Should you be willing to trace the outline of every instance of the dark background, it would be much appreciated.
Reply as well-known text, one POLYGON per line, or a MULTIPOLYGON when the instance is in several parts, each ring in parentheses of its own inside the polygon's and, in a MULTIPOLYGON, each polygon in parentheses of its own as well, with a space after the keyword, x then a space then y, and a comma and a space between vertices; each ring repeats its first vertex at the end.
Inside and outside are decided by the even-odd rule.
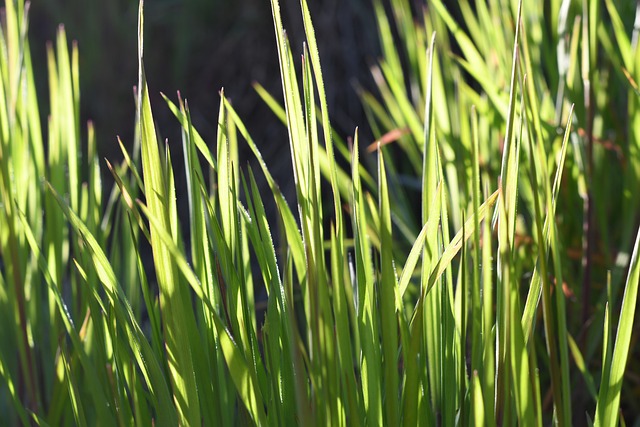
MULTIPOLYGON (((223 87, 254 138, 260 146, 266 161, 279 183, 285 186, 292 181, 286 130, 255 92, 251 83, 259 82, 280 100, 282 95, 270 0, 146 0, 145 5, 145 66, 155 118, 162 138, 168 138, 174 154, 181 154, 179 126, 160 96, 161 91, 175 101, 178 89, 189 102, 195 126, 210 144, 214 141, 219 100, 218 92, 223 87)), ((81 121, 93 120, 96 129, 100 156, 114 161, 122 158, 115 137, 120 136, 127 147, 131 147, 134 133, 135 107, 133 88, 137 81, 137 0, 45 0, 32 2, 30 14, 30 40, 39 96, 48 99, 45 43, 55 40, 58 23, 64 24, 68 40, 78 40, 80 55, 81 99, 81 121)), ((369 69, 379 54, 377 31, 370 0, 310 0, 310 6, 318 40, 332 122, 343 137, 351 136, 358 125, 364 143, 372 141, 357 92, 357 86, 373 89, 369 69)), ((291 40, 295 59, 299 60, 304 39, 299 2, 283 0, 281 5, 284 24, 291 40)), ((252 159, 247 150, 241 145, 241 162, 252 159)))

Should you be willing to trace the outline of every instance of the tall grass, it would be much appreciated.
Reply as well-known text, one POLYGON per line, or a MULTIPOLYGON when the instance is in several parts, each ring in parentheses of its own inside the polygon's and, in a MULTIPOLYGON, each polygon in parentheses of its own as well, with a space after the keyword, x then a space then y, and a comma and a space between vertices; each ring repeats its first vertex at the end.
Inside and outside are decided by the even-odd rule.
MULTIPOLYGON (((521 151, 518 172, 506 179, 517 192, 517 210, 505 209, 509 229, 515 225, 515 242, 507 235, 514 250, 513 259, 522 294, 527 295, 521 320, 527 342, 534 335, 540 302, 548 356, 542 359, 548 368, 540 372, 543 390, 549 385, 566 421, 573 412, 584 423, 583 413, 597 401, 593 374, 606 363, 606 339, 603 347, 603 325, 606 306, 618 308, 636 229, 638 211, 632 196, 637 190, 635 119, 637 115, 637 31, 630 31, 640 9, 628 3, 555 1, 524 3, 521 10, 522 22, 517 24, 518 5, 515 1, 461 2, 449 9, 441 0, 428 1, 422 10, 403 0, 374 1, 383 56, 373 72, 378 91, 362 93, 372 126, 384 143, 395 142, 394 151, 399 158, 394 193, 398 227, 411 227, 409 243, 419 230, 413 177, 423 169, 415 160, 424 140, 420 124, 429 120, 424 105, 426 99, 435 106, 434 134, 439 144, 444 173, 453 189, 449 202, 452 207, 451 228, 460 229, 465 212, 474 206, 476 158, 480 160, 481 187, 494 188, 509 171, 506 162, 513 153, 510 138, 516 137, 516 152, 521 151), (432 81, 428 79, 425 55, 432 34, 437 42, 432 81), (554 293, 554 284, 562 284, 563 293, 554 293), (472 143, 478 139, 477 158, 472 143), (570 144, 565 148, 563 133, 570 144)), ((638 397, 628 392, 627 403, 631 408, 638 397)))
MULTIPOLYGON (((316 36, 306 0, 300 2, 307 41, 298 62, 283 29, 279 1, 271 2, 280 65, 283 106, 260 88, 259 92, 287 127, 296 193, 294 201, 286 201, 241 119, 221 90, 216 142, 206 143, 193 126, 187 100, 164 98, 182 128, 182 141, 159 141, 144 68, 144 38, 143 1, 139 6, 137 110, 134 148, 120 164, 98 161, 91 123, 84 127, 79 121, 78 48, 69 49, 63 28, 49 51, 50 110, 46 145, 43 140, 27 37, 27 10, 22 2, 6 2, 1 69, 1 124, 0 300, 3 325, 0 346, 1 404, 9 424, 206 425, 441 425, 549 424, 569 425, 586 421, 572 404, 572 390, 584 380, 591 395, 584 409, 596 425, 614 425, 618 421, 623 378, 630 347, 640 273, 636 241, 619 312, 615 277, 607 288, 602 337, 586 343, 602 350, 602 364, 597 371, 587 364, 593 356, 568 319, 566 294, 576 278, 567 265, 565 238, 573 232, 568 209, 581 195, 590 201, 596 186, 593 170, 582 168, 576 120, 589 106, 579 112, 560 94, 554 104, 537 77, 542 59, 533 56, 532 5, 479 5, 475 15, 462 4, 468 29, 499 19, 505 27, 492 26, 491 39, 471 41, 437 0, 430 3, 424 26, 414 24, 408 2, 394 0, 392 20, 409 51, 402 58, 395 53, 390 23, 382 5, 376 2, 384 55, 378 74, 383 104, 365 94, 375 124, 409 131, 398 143, 408 162, 396 162, 399 150, 380 141, 365 154, 357 130, 349 144, 332 132, 316 36), (259 162, 260 176, 238 162, 238 144, 247 144, 259 162), (110 193, 104 191, 99 178, 104 164, 117 182, 110 193), (466 58, 446 56, 449 30, 466 58), (177 204, 188 203, 188 227, 181 227, 177 204), (274 198, 278 217, 267 218, 264 198, 274 198), (171 151, 183 150, 184 168, 173 167, 171 151), (186 171, 186 188, 176 188, 176 170, 186 171), (464 69, 481 84, 478 92, 462 77, 464 69), (498 47, 495 60, 477 49, 498 47), (556 111, 558 129, 545 121, 556 111), (362 165, 371 158, 376 164, 371 173, 362 165), (523 235, 531 236, 531 249, 522 246, 523 235), (407 59, 415 74, 406 74, 403 64, 407 59), (153 262, 147 262, 145 241, 149 244, 153 262), (259 190, 263 178, 270 191, 259 190)), ((635 207, 626 205, 623 227, 634 228, 635 207)), ((627 36, 607 2, 618 40, 627 36)), ((586 25, 584 36, 600 29, 586 25)), ((585 45, 584 67, 591 53, 585 45)))

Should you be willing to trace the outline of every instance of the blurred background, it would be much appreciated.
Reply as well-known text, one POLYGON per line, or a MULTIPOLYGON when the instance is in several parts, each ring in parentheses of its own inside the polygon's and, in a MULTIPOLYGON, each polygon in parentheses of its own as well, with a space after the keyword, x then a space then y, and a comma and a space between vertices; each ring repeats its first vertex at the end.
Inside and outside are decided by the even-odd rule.
MULTIPOLYGON (((162 138, 168 138, 174 155, 182 152, 178 125, 160 95, 161 91, 175 101, 177 90, 189 101, 195 126, 207 141, 214 141, 219 99, 218 92, 223 87, 254 138, 261 146, 265 159, 285 191, 290 178, 289 149, 285 129, 252 88, 252 83, 256 81, 281 100, 281 90, 270 4, 269 0, 148 0, 145 4, 145 64, 154 112, 162 138)), ((135 106, 133 88, 137 81, 137 0, 40 0, 32 3, 30 14, 30 40, 40 96, 47 96, 46 67, 46 43, 55 39, 57 24, 64 24, 70 40, 77 40, 80 52, 81 99, 82 122, 94 120, 101 157, 116 160, 122 158, 115 137, 120 136, 127 147, 131 147, 134 133, 135 106)), ((369 69, 378 55, 377 29, 370 0, 311 0, 310 7, 316 29, 333 125, 344 138, 352 134, 359 125, 364 143, 373 141, 357 94, 358 85, 373 89, 369 69)), ((299 1, 281 1, 284 23, 297 61, 300 57, 304 38, 299 1)), ((240 154, 242 162, 250 158, 248 151, 240 154)))

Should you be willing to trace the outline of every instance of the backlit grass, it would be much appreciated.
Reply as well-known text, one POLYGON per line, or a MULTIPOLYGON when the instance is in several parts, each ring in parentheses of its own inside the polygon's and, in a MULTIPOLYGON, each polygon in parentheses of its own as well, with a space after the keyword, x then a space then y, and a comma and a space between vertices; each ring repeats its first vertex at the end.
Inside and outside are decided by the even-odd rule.
POLYGON ((164 97, 182 132, 181 141, 160 141, 144 69, 144 49, 153 49, 153 41, 144 37, 143 1, 139 5, 136 138, 120 164, 99 160, 92 125, 79 123, 79 47, 68 44, 63 28, 48 51, 50 116, 45 127, 39 121, 46 97, 36 95, 27 36, 28 11, 22 1, 5 3, 0 68, 0 194, 0 317, 0 409, 9 424, 74 425, 442 425, 571 425, 575 424, 616 425, 629 382, 624 375, 632 345, 640 266, 638 251, 636 188, 637 43, 613 2, 584 2, 582 10, 567 1, 550 1, 549 10, 530 2, 460 3, 463 27, 438 0, 430 1, 419 21, 407 0, 391 1, 391 15, 375 0, 383 57, 374 72, 378 92, 361 94, 380 140, 370 146, 355 133, 346 140, 332 132, 317 40, 306 0, 300 2, 307 43, 292 48, 282 25, 279 1, 271 0, 283 97, 256 90, 287 128, 289 144, 296 198, 286 201, 243 122, 221 90, 216 141, 204 141, 193 125, 187 100, 164 97), (616 87, 628 100, 623 173, 619 173, 594 135, 607 131, 612 116, 600 107, 620 104, 606 88, 612 74, 625 77, 616 87), (237 152, 246 143, 258 161, 259 171, 244 166, 237 152), (596 228, 601 233, 604 266, 597 266, 596 228), (583 248, 581 264, 567 254, 577 241, 583 248), (114 188, 102 188, 101 171, 112 174, 114 188), (597 57, 604 51, 612 58, 606 73, 597 57), (266 216, 266 200, 276 203, 277 217, 266 216), (184 167, 173 165, 175 150, 183 151, 184 167), (178 204, 188 204, 188 217, 178 218, 178 204), (176 186, 178 170, 185 174, 185 188, 176 186), (601 176, 617 173, 616 186, 601 176))

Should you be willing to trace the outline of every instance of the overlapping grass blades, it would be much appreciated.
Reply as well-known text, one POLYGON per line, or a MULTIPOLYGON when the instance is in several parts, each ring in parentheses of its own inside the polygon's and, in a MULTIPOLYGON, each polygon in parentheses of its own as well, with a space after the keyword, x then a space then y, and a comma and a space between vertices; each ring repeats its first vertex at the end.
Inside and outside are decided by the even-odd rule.
POLYGON ((195 320, 190 301, 178 272, 174 257, 172 257, 166 243, 159 238, 159 233, 164 232, 172 236, 175 243, 178 238, 178 228, 172 172, 168 147, 164 159, 159 150, 151 108, 143 63, 143 27, 142 12, 143 2, 140 2, 139 39, 139 59, 140 63, 138 87, 138 111, 141 140, 143 178, 148 214, 158 222, 152 222, 150 229, 151 245, 159 288, 160 300, 160 309, 164 326, 164 338, 175 404, 181 424, 196 424, 200 422, 200 407, 194 367, 195 349, 192 350, 189 335, 195 333, 195 320))
MULTIPOLYGON (((640 280, 640 263, 638 259, 638 252, 640 248, 640 230, 637 235, 630 264, 628 276, 623 296, 622 304, 612 357, 605 357, 603 365, 602 374, 595 415, 594 425, 602 426, 606 425, 611 426, 619 423, 620 397, 623 381, 623 377, 630 351, 630 342, 637 301, 638 284, 640 280)), ((609 351, 609 340, 604 347, 609 351)))
MULTIPOLYGON (((376 74, 381 100, 363 94, 375 126, 402 129, 399 144, 377 144, 365 154, 357 130, 350 145, 336 135, 331 126, 317 40, 306 0, 299 2, 307 43, 299 48, 290 45, 283 27, 279 1, 271 1, 281 77, 283 106, 261 89, 260 93, 287 126, 296 198, 287 202, 239 115, 221 90, 216 139, 209 145, 193 126, 187 100, 164 98, 182 130, 183 169, 172 163, 177 141, 159 142, 143 64, 143 1, 139 3, 139 79, 137 87, 137 129, 133 149, 120 164, 106 163, 116 183, 108 198, 103 198, 92 124, 84 132, 79 120, 78 48, 69 49, 63 29, 48 52, 51 114, 48 129, 48 150, 44 150, 26 33, 27 12, 22 2, 6 2, 0 68, 0 193, 0 315, 6 328, 0 329, 0 407, 11 424, 208 425, 515 425, 572 424, 583 419, 572 402, 583 376, 589 391, 583 407, 599 426, 618 422, 625 368, 630 354, 640 272, 637 237, 619 314, 616 308, 616 280, 612 277, 602 297, 603 340, 585 345, 568 314, 572 303, 567 288, 581 279, 566 251, 576 224, 566 212, 582 196, 603 197, 605 190, 582 163, 580 127, 590 104, 571 106, 562 93, 585 95, 589 90, 578 87, 575 59, 580 31, 567 31, 567 2, 553 1, 562 13, 549 17, 559 32, 542 37, 542 10, 528 2, 459 3, 465 26, 458 24, 440 1, 433 0, 417 26, 408 0, 393 0, 389 17, 382 2, 375 3, 384 57, 376 74), (562 37, 572 38, 569 59, 534 51, 530 45, 558 43, 562 37), (261 177, 240 165, 238 145, 246 143, 258 161, 261 177), (555 59, 568 61, 555 82, 539 78, 539 68, 555 59), (418 177, 419 189, 405 188, 398 174, 418 177), (277 218, 268 218, 264 203, 273 196, 277 218), (184 170, 186 189, 178 189, 173 171, 184 170), (602 350, 601 370, 593 370, 595 348, 602 350), (177 217, 180 203, 188 204, 187 218, 177 217), (458 43, 462 57, 451 56, 451 41, 458 43), (370 159, 378 167, 370 174, 363 165, 370 159), (480 28, 487 28, 486 37, 469 37, 480 28), (395 32, 406 51, 395 49, 395 32)), ((603 83, 594 54, 600 46, 614 53, 595 2, 589 2, 583 75, 596 91, 603 83)), ((637 47, 625 42, 625 27, 613 3, 605 2, 617 39, 623 41, 614 61, 625 65, 630 83, 635 80, 637 47)), ((624 230, 634 225, 635 206, 625 195, 624 230)), ((623 184, 633 191, 635 158, 623 184)), ((626 269, 619 256, 613 275, 626 269)))
MULTIPOLYGON (((539 393, 549 386, 556 410, 554 418, 560 425, 571 425, 595 404, 593 382, 584 362, 594 364, 601 344, 603 306, 606 301, 615 304, 626 268, 633 230, 637 209, 624 200, 623 191, 636 185, 632 165, 614 179, 606 172, 621 167, 610 153, 618 149, 618 160, 635 162, 633 136, 627 144, 622 135, 632 135, 636 106, 634 63, 639 48, 629 43, 633 12, 623 19, 620 11, 639 12, 630 6, 586 1, 577 9, 568 1, 522 4, 522 9, 513 1, 460 2, 452 8, 437 0, 427 2, 424 10, 413 8, 407 0, 392 0, 390 16, 379 1, 376 11, 383 56, 373 73, 380 95, 362 94, 374 128, 381 134, 399 129, 410 129, 395 145, 409 159, 423 140, 414 129, 416 117, 421 117, 425 99, 433 98, 438 108, 434 119, 445 185, 458 187, 446 203, 452 207, 451 227, 460 229, 462 216, 454 212, 478 208, 473 199, 481 187, 492 188, 502 175, 502 208, 495 214, 499 249, 497 312, 498 353, 504 360, 494 363, 485 355, 481 369, 489 366, 486 379, 478 375, 482 390, 507 389, 501 379, 512 375, 506 366, 510 336, 518 330, 503 330, 521 318, 532 387, 529 396, 539 423, 545 412, 539 393), (435 29, 438 48, 429 80, 415 53, 426 50, 435 29), (540 352, 541 337, 535 332, 541 298, 546 352, 540 352), (574 373, 581 372, 589 390, 572 387, 576 380, 574 373), (534 270, 525 290, 516 291, 526 271, 534 270), (605 111, 625 111, 630 120, 621 122, 605 111), (604 286, 606 269, 612 269, 611 289, 604 286), (511 276, 508 293, 502 283, 501 273, 511 276), (521 147, 520 161, 510 159, 517 146, 521 147), (497 384, 493 384, 491 368, 497 368, 497 384), (567 255, 576 245, 583 254, 567 255), (541 376, 532 374, 541 360, 541 376), (527 295, 525 306, 518 308, 522 296, 527 295), (572 336, 581 336, 580 350, 572 336), (601 289, 597 298, 588 290, 601 289), (611 139, 597 140, 605 132, 611 139), (578 308, 582 316, 570 315, 578 308), (514 319, 500 317, 510 312, 514 319), (457 103, 446 102, 454 95, 457 103), (612 40, 622 40, 618 48, 612 40), (605 71, 609 66, 616 76, 605 71), (518 24, 520 12, 525 19, 518 24)), ((472 277, 484 276, 480 284, 489 329, 493 324, 491 275, 472 247, 472 277)), ((403 218, 419 214, 403 196, 406 189, 393 189, 394 204, 403 218)), ((473 343, 478 343, 477 330, 483 327, 471 323, 467 343, 471 343, 471 370, 480 365, 473 343)), ((407 161, 398 173, 416 174, 422 171, 407 161)), ((486 235, 473 237, 487 255, 486 235)), ((484 352, 491 349, 490 334, 483 335, 484 352)), ((483 412, 490 424, 495 422, 490 413, 494 402, 483 412)), ((477 304, 470 304, 471 319, 477 319, 477 304)), ((523 407, 515 396, 504 403, 523 407)), ((495 416, 510 415, 507 409, 496 412, 495 416)), ((478 299, 477 291, 471 291, 471 302, 478 299)), ((460 318, 455 321, 464 327, 464 314, 460 318)), ((425 124, 431 120, 427 109, 425 124)))

